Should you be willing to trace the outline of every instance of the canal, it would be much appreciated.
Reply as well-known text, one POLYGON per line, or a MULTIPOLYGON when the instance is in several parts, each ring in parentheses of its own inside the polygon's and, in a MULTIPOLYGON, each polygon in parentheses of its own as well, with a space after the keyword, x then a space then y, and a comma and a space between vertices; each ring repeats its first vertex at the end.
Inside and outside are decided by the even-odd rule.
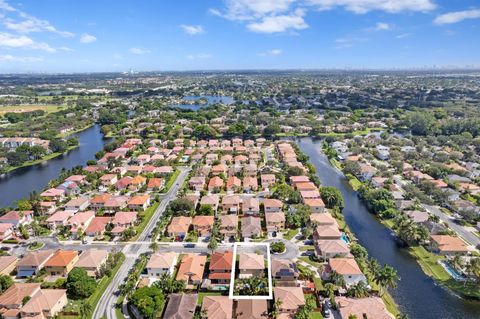
POLYGON ((57 178, 62 168, 69 169, 79 165, 84 165, 88 160, 93 159, 96 152, 100 151, 109 140, 104 139, 99 126, 95 125, 83 131, 73 135, 78 139, 80 146, 63 155, 37 165, 21 168, 11 172, 0 178, 0 207, 12 206, 16 200, 28 197, 32 191, 40 191, 44 189, 50 180, 57 178))
POLYGON ((345 202, 343 213, 347 224, 358 239, 360 244, 368 250, 370 256, 374 257, 382 264, 388 264, 394 267, 401 278, 396 289, 390 292, 399 306, 401 311, 408 314, 410 318, 427 319, 463 319, 480 318, 480 303, 466 301, 458 297, 436 284, 434 280, 425 275, 414 258, 410 256, 406 250, 398 247, 390 230, 377 221, 373 215, 369 213, 365 205, 358 197, 356 192, 351 189, 343 174, 331 166, 327 158, 322 152, 322 141, 303 138, 296 141, 300 148, 305 154, 309 156, 312 163, 316 168, 318 176, 324 186, 333 186, 339 189, 343 195, 345 202))

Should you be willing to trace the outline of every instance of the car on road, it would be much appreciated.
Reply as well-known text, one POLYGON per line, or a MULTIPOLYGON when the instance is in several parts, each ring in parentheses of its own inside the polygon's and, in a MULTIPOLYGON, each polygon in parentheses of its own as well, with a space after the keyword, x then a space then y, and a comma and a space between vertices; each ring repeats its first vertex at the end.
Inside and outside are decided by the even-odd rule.
POLYGON ((189 244, 184 244, 184 248, 195 248, 196 246, 196 245, 192 243, 187 243, 189 244))
POLYGON ((4 251, 8 251, 12 248, 10 247, 3 246, 2 248, 1 246, 1 250, 4 251))

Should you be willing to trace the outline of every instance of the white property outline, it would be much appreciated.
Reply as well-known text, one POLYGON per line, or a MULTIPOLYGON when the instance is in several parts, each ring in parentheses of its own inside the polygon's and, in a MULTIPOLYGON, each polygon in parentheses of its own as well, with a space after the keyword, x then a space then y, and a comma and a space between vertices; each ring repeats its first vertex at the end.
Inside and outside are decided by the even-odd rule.
POLYGON ((229 290, 229 299, 242 300, 269 300, 273 299, 273 288, 271 272, 271 266, 270 245, 269 241, 268 243, 261 242, 257 243, 251 242, 235 242, 233 249, 233 258, 234 258, 232 266, 230 287, 229 290), (269 296, 234 296, 234 289, 235 273, 237 253, 237 246, 265 246, 267 249, 267 271, 269 290, 269 296))

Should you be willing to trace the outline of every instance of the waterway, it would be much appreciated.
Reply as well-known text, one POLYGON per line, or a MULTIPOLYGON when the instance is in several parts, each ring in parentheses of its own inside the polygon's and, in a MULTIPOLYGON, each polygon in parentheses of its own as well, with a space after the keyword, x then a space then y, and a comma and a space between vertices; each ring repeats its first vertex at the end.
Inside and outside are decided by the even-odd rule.
POLYGON ((408 314, 410 318, 427 319, 467 319, 480 318, 480 303, 463 300, 437 284, 433 279, 425 275, 415 259, 409 255, 407 251, 398 246, 390 230, 377 221, 373 215, 369 213, 365 205, 351 188, 342 173, 331 166, 327 158, 322 152, 322 141, 309 138, 302 138, 297 141, 300 148, 305 154, 309 156, 312 163, 316 168, 318 176, 324 186, 333 186, 340 190, 345 200, 345 206, 343 213, 347 224, 358 239, 359 243, 366 248, 370 256, 374 257, 382 264, 389 264, 395 268, 401 278, 396 289, 390 291, 401 311, 408 314))
POLYGON ((203 98, 207 100, 207 103, 203 105, 197 104, 176 104, 172 105, 172 106, 180 108, 193 110, 196 111, 202 107, 218 103, 222 103, 226 105, 231 105, 234 101, 233 97, 227 96, 219 96, 203 95, 201 96, 185 96, 184 95, 183 100, 188 101, 194 101, 203 98))
POLYGON ((50 180, 57 178, 63 168, 70 169, 79 165, 85 165, 87 161, 94 158, 96 152, 100 151, 110 139, 104 139, 99 126, 95 125, 81 132, 71 135, 78 139, 80 146, 66 153, 55 158, 36 165, 20 168, 9 173, 0 179, 0 207, 12 206, 16 200, 27 198, 32 191, 42 191, 47 185, 50 180))

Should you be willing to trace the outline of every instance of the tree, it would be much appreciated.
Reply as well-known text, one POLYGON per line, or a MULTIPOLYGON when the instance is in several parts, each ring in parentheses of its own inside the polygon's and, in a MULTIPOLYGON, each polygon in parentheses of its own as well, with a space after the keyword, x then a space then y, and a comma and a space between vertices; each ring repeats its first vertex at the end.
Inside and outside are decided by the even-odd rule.
POLYGON ((163 292, 158 287, 154 286, 149 287, 147 286, 137 289, 130 297, 130 301, 140 312, 144 318, 152 319, 161 314, 157 313, 162 309, 165 303, 165 297, 163 292))
POLYGON ((280 253, 284 252, 286 248, 284 243, 280 241, 275 241, 277 242, 273 242, 270 246, 271 251, 274 253, 280 253))
POLYGON ((7 275, 1 274, 0 275, 0 294, 2 293, 10 287, 13 283, 13 281, 11 277, 7 275))
POLYGON ((212 252, 214 250, 218 247, 218 243, 216 237, 212 235, 210 238, 208 246, 208 250, 209 248, 212 252))
POLYGON ((275 123, 271 124, 270 124, 264 128, 263 135, 266 137, 271 137, 281 132, 281 128, 279 124, 275 123))
POLYGON ((361 298, 367 297, 369 294, 368 295, 368 290, 365 282, 363 281, 359 281, 359 282, 355 284, 350 286, 347 291, 347 295, 348 297, 361 298))
POLYGON ((341 193, 337 188, 330 186, 325 186, 320 188, 320 193, 321 197, 325 204, 327 208, 331 208, 338 207, 343 208, 344 206, 344 202, 343 197, 341 193))
POLYGON ((188 212, 189 213, 194 210, 194 206, 192 202, 186 198, 180 198, 173 200, 170 204, 169 210, 171 210, 174 216, 175 215, 182 215, 188 212))
POLYGON ((79 313, 81 318, 84 319, 90 318, 93 311, 93 307, 92 306, 88 301, 85 300, 81 302, 79 308, 79 313))
POLYGON ((354 161, 346 161, 344 165, 344 166, 343 170, 345 174, 350 174, 355 176, 359 176, 361 174, 361 170, 360 165, 358 162, 354 161))
POLYGON ((336 285, 336 286, 343 287, 346 285, 344 277, 340 274, 335 271, 330 272, 329 281, 336 285))
POLYGON ((376 279, 376 281, 380 286, 380 296, 382 296, 384 292, 382 288, 382 287, 386 289, 392 288, 396 288, 399 277, 396 270, 392 267, 388 265, 385 265, 381 270, 378 275, 376 279))
POLYGON ((158 252, 159 248, 159 246, 157 242, 155 241, 151 243, 149 247, 150 247, 150 248, 154 253, 158 252))
POLYGON ((73 299, 81 299, 88 298, 95 290, 97 286, 96 280, 88 275, 85 269, 75 267, 68 275, 66 285, 68 295, 73 299))
POLYGON ((217 133, 217 131, 212 127, 208 125, 197 125, 194 129, 192 133, 192 136, 196 137, 199 139, 211 139, 216 137, 217 133))

